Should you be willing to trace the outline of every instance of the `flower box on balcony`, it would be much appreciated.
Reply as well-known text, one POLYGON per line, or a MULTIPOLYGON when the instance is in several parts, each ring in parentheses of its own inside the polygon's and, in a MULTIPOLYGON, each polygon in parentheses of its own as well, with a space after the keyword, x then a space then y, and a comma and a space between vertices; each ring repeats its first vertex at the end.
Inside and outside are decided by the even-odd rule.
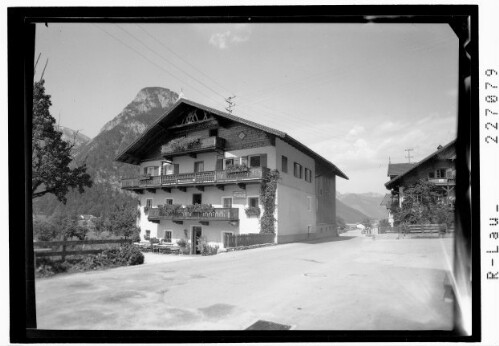
POLYGON ((245 211, 247 216, 250 217, 254 216, 259 217, 261 212, 259 207, 249 207, 245 209, 245 211))
POLYGON ((228 165, 226 168, 227 175, 228 174, 244 172, 248 172, 249 171, 249 167, 245 164, 235 164, 233 165, 228 165))
POLYGON ((163 146, 161 150, 163 154, 179 152, 181 152, 193 149, 199 146, 201 142, 200 138, 183 137, 181 138, 173 139, 165 145, 163 146))
POLYGON ((187 205, 186 208, 189 213, 211 213, 215 211, 215 208, 210 204, 196 204, 192 205, 187 205))

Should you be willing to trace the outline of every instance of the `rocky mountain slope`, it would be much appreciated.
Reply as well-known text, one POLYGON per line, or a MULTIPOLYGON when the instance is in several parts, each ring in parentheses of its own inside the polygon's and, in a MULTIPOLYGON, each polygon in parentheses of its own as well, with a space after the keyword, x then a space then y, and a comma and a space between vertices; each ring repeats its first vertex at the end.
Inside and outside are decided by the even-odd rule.
POLYGON ((61 126, 57 126, 57 128, 62 134, 62 139, 67 142, 71 143, 75 143, 74 144, 73 150, 76 152, 84 145, 90 141, 91 139, 87 136, 78 131, 73 130, 69 128, 61 126))

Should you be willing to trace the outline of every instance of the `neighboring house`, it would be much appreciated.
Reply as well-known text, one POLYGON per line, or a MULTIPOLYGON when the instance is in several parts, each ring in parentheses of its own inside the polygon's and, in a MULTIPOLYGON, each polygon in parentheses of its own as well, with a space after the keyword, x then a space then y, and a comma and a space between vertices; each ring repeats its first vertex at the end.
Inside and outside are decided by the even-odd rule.
POLYGON ((421 180, 425 180, 437 186, 442 198, 445 203, 453 204, 455 199, 455 160, 456 156, 455 145, 455 140, 446 145, 438 147, 436 151, 419 162, 414 164, 389 164, 389 174, 391 180, 384 185, 391 193, 385 196, 382 204, 390 206, 394 203, 401 207, 404 197, 404 190, 421 180), (393 165, 397 165, 394 169, 393 165))
MULTIPOLYGON (((393 163, 389 162, 388 167, 387 175, 389 178, 391 180, 395 178, 404 173, 415 166, 418 163, 393 163)), ((391 210, 393 203, 398 203, 398 195, 390 193, 386 194, 379 205, 386 206, 388 214, 387 218, 389 223, 392 228, 394 224, 394 219, 393 214, 391 210)))
POLYGON ((209 242, 224 246, 225 234, 260 233, 260 216, 263 212, 260 196, 261 183, 270 170, 278 170, 281 176, 277 184, 275 217, 276 243, 291 242, 326 235, 337 234, 335 227, 335 195, 336 175, 348 179, 335 165, 285 133, 181 98, 138 138, 117 156, 116 161, 138 165, 142 175, 122 180, 122 189, 138 192, 140 199, 140 219, 141 239, 155 237, 174 242, 182 238, 190 242, 194 249, 197 239, 202 235, 209 242), (202 205, 210 204, 216 209, 212 212, 196 213, 189 209, 196 204, 202 205), (180 207, 176 212, 167 214, 157 207, 164 204, 180 207))

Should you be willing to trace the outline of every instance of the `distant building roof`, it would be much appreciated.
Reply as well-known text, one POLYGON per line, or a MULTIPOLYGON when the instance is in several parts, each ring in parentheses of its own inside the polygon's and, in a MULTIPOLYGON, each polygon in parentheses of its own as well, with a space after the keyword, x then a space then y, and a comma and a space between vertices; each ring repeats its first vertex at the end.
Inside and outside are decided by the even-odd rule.
POLYGON ((393 187, 395 182, 399 181, 402 177, 406 175, 412 171, 416 168, 426 163, 434 158, 442 158, 455 159, 457 154, 452 150, 455 144, 455 140, 442 147, 435 152, 429 155, 422 160, 415 164, 409 169, 399 175, 395 177, 385 184, 386 188, 389 189, 393 187))
POLYGON ((387 206, 391 203, 392 199, 392 195, 390 194, 385 194, 385 197, 384 195, 383 199, 380 204, 382 206, 387 206))
POLYGON ((388 168, 388 172, 387 176, 393 176, 393 175, 397 176, 404 173, 409 170, 417 164, 416 162, 414 163, 389 163, 388 168))

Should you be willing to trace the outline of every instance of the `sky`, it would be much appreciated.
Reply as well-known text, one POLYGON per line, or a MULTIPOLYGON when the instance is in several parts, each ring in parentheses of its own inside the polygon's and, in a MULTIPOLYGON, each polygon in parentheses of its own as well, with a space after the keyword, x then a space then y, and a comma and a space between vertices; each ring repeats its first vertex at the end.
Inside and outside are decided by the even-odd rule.
POLYGON ((458 39, 446 24, 49 24, 47 28, 43 23, 36 28, 36 56, 41 53, 35 77, 39 79, 48 58, 48 64, 44 74, 46 92, 52 96, 51 113, 60 124, 92 137, 96 136, 104 124, 116 116, 143 87, 165 87, 199 103, 222 110, 227 106, 225 98, 236 95, 233 114, 284 131, 332 162, 348 176, 349 180, 337 178, 337 190, 341 193, 386 193, 387 163, 408 162, 406 149, 410 149, 411 162, 420 160, 455 138, 457 125, 458 39))

